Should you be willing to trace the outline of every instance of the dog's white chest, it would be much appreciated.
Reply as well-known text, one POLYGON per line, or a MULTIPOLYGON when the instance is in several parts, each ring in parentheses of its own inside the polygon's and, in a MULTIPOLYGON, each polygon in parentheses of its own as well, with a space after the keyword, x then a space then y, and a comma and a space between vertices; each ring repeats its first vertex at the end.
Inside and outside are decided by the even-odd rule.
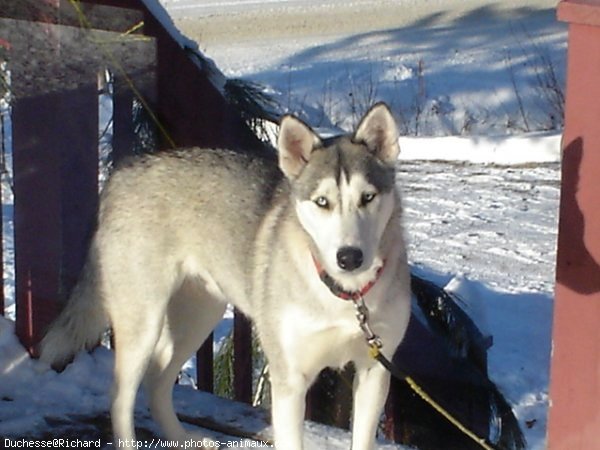
POLYGON ((298 364, 302 370, 310 372, 315 367, 342 367, 359 356, 360 351, 366 352, 358 324, 353 314, 346 312, 333 316, 316 314, 299 307, 291 306, 283 312, 282 326, 279 331, 281 342, 284 348, 284 354, 293 355, 293 364, 298 364))

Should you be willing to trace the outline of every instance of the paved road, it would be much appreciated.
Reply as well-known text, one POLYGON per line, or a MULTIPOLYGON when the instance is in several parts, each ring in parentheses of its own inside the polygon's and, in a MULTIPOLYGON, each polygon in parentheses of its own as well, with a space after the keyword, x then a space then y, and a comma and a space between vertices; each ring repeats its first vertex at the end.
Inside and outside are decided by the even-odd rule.
POLYGON ((465 17, 475 20, 481 15, 494 14, 501 16, 510 12, 510 17, 515 19, 515 12, 524 14, 533 9, 555 8, 557 0, 530 0, 526 2, 515 0, 494 1, 488 0, 366 0, 358 1, 328 0, 324 2, 299 0, 162 0, 164 4, 176 23, 186 34, 202 43, 244 42, 279 37, 299 37, 350 34, 401 27, 421 21, 425 24, 442 23, 465 17))

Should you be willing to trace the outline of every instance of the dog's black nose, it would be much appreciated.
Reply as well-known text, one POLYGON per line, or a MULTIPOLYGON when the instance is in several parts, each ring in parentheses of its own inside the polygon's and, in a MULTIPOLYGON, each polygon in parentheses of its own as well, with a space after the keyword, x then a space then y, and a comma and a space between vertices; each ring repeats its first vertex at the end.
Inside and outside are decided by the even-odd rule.
POLYGON ((363 254, 360 248, 352 247, 343 247, 338 250, 337 255, 337 260, 338 266, 342 269, 346 271, 352 271, 358 268, 362 265, 363 261, 363 254))

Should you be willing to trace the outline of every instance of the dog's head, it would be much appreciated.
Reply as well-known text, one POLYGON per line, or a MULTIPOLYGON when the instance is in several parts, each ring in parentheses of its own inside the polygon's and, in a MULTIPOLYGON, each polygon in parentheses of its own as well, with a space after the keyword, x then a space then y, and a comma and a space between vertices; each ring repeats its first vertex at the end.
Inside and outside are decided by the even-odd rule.
POLYGON ((397 198, 395 188, 395 164, 399 151, 397 127, 388 107, 380 103, 367 112, 352 135, 337 138, 329 142, 323 141, 305 124, 293 116, 287 116, 282 119, 278 140, 279 162, 280 168, 291 183, 293 200, 299 222, 311 238, 313 255, 323 266, 327 272, 342 282, 382 264, 385 250, 381 248, 382 236, 397 206, 397 198))

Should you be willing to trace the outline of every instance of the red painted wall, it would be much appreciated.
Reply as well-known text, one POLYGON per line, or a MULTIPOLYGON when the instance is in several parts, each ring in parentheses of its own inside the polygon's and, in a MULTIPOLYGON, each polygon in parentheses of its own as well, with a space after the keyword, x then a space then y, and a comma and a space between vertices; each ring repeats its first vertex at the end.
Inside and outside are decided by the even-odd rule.
POLYGON ((562 185, 560 209, 554 320, 550 395, 551 401, 549 421, 548 446, 549 450, 600 450, 600 101, 600 0, 561 1, 558 7, 558 18, 569 23, 569 46, 565 127, 563 141, 562 185))

